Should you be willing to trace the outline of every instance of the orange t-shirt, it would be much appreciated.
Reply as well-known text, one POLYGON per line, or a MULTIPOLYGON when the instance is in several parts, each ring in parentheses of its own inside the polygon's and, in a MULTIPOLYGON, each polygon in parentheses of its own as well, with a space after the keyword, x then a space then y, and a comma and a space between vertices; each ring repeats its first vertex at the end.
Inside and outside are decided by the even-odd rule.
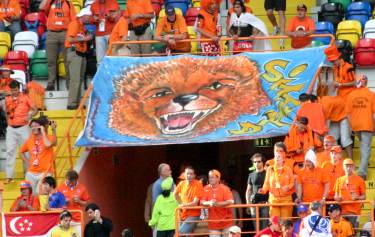
MULTIPOLYGON (((334 188, 335 192, 335 196, 339 196, 340 197, 345 201, 352 201, 352 197, 351 193, 355 193, 358 196, 364 195, 366 191, 365 188, 365 183, 363 179, 359 176, 357 175, 351 175, 350 177, 344 176, 341 177, 336 180, 334 188)), ((350 214, 350 213, 359 215, 361 211, 361 203, 356 203, 354 204, 341 204, 342 210, 342 214, 350 214)))
MULTIPOLYGON (((287 31, 292 32, 294 32, 299 30, 308 31, 315 31, 315 24, 313 20, 309 17, 306 16, 305 18, 301 20, 296 16, 289 20, 287 31)), ((308 46, 311 42, 311 38, 309 37, 293 37, 291 41, 291 46, 294 48, 302 48, 308 46)))
POLYGON ((323 108, 322 104, 318 103, 317 103, 306 102, 302 103, 298 111, 297 112, 297 117, 307 117, 308 119, 308 124, 311 129, 315 132, 320 135, 324 135, 328 130, 327 126, 326 125, 326 120, 323 112, 323 108))
POLYGON ((0 2, 0 20, 4 20, 7 17, 19 17, 21 14, 21 8, 19 4, 18 0, 10 0, 7 5, 6 4, 5 6, 3 1, 0 2))
POLYGON ((60 31, 67 30, 69 23, 70 22, 76 19, 76 13, 73 4, 68 1, 64 0, 60 0, 62 1, 61 7, 56 6, 57 1, 49 0, 47 0, 47 2, 43 10, 45 11, 48 17, 47 20, 47 29, 53 31, 60 31))
POLYGON ((353 131, 366 131, 373 132, 375 127, 374 122, 373 116, 375 112, 375 94, 367 88, 358 88, 352 92, 347 96, 346 105, 346 109, 351 127, 353 131))
POLYGON ((109 42, 109 44, 112 44, 114 42, 122 41, 123 37, 126 37, 128 34, 128 21, 124 17, 120 17, 119 21, 117 22, 112 31, 110 35, 109 42))
POLYGON ((99 36, 109 35, 112 31, 116 23, 116 19, 109 19, 104 16, 108 15, 110 12, 119 11, 120 8, 116 0, 105 0, 104 3, 100 3, 100 1, 99 0, 95 0, 93 4, 91 6, 91 10, 92 14, 99 17, 99 21, 95 23, 96 25, 96 35, 99 36), (100 21, 104 21, 105 22, 104 31, 99 31, 100 27, 99 28, 100 21))
POLYGON ((303 202, 307 202, 318 201, 322 199, 324 190, 324 184, 329 183, 329 179, 328 174, 325 173, 323 169, 317 167, 313 169, 311 169, 305 168, 300 171, 297 177, 297 183, 298 183, 302 185, 302 198, 303 202))
MULTIPOLYGON (((208 228, 214 230, 218 230, 227 228, 233 225, 233 220, 225 220, 228 219, 233 219, 233 215, 232 208, 218 207, 208 207, 208 220, 222 220, 217 222, 208 222, 208 228)), ((234 200, 232 193, 229 188, 223 184, 219 184, 215 189, 210 185, 206 185, 203 190, 202 201, 209 201, 214 199, 219 202, 224 201, 234 200)))
MULTIPOLYGON (((189 182, 185 180, 180 182, 177 186, 175 190, 175 193, 179 195, 182 202, 183 203, 188 203, 192 202, 195 198, 201 199, 203 194, 203 188, 202 183, 197 180, 193 180, 191 184, 187 183, 189 182)), ((199 209, 194 209, 188 210, 190 209, 185 209, 181 211, 181 219, 184 220, 188 217, 193 217, 200 216, 201 210, 199 209)))
POLYGON ((343 237, 354 236, 355 234, 351 223, 345 219, 346 218, 341 217, 339 222, 335 222, 332 218, 330 221, 331 227, 331 231, 334 237, 343 237))
POLYGON ((324 162, 322 165, 322 168, 324 171, 329 177, 330 184, 330 188, 327 199, 332 200, 334 197, 335 191, 334 189, 335 183, 338 178, 343 176, 345 173, 343 167, 343 162, 339 160, 337 164, 332 164, 329 160, 328 162, 324 162))
MULTIPOLYGON (((87 32, 83 24, 77 19, 71 22, 70 21, 68 28, 65 41, 65 47, 68 48, 72 47, 72 45, 68 40, 69 37, 74 38, 78 37, 79 36, 84 36, 88 33, 87 32)), ((88 47, 88 43, 85 41, 81 41, 83 42, 78 42, 74 43, 74 45, 77 51, 84 53, 86 52, 88 47)))
MULTIPOLYGON (((176 15, 176 18, 175 22, 169 22, 166 16, 158 20, 155 33, 155 36, 161 36, 164 34, 173 34, 175 35, 184 34, 184 33, 188 35, 187 32, 187 26, 185 20, 183 16, 176 15)), ((190 51, 190 42, 176 42, 176 45, 169 45, 170 48, 181 51, 190 51)))
MULTIPOLYGON (((40 138, 36 138, 36 136, 32 134, 29 138, 23 145, 20 150, 20 152, 25 153, 23 152, 28 152, 30 156, 28 171, 29 172, 38 173, 42 173, 47 171, 51 173, 52 173, 53 169, 52 163, 53 161, 54 154, 53 147, 46 147, 44 144, 42 136, 40 138)), ((48 134, 48 138, 52 143, 56 140, 55 136, 49 135, 48 134)))
POLYGON ((9 78, 1 78, 0 81, 0 91, 10 92, 10 86, 9 86, 11 81, 13 81, 13 79, 9 78))
MULTIPOLYGON (((354 82, 355 80, 355 70, 351 64, 344 61, 345 60, 340 59, 340 67, 334 66, 334 80, 339 83, 345 83, 354 82)), ((350 87, 339 87, 337 90, 337 95, 342 97, 344 98, 354 90, 357 88, 354 85, 350 87)))
MULTIPOLYGON (((294 173, 298 170, 295 166, 295 162, 294 160, 290 158, 286 158, 285 161, 284 165, 290 168, 294 173)), ((274 166, 275 162, 275 158, 271 159, 266 162, 266 166, 268 167, 270 166, 274 166)))
MULTIPOLYGON (((137 14, 153 14, 154 12, 152 5, 151 0, 128 0, 127 3, 125 15, 126 17, 130 17, 130 15, 137 14)), ((151 21, 151 19, 145 19, 141 18, 140 20, 139 18, 129 23, 132 23, 133 27, 139 26, 150 23, 151 21)))
MULTIPOLYGON (((217 34, 217 28, 218 18, 217 14, 212 15, 203 9, 200 9, 198 15, 198 27, 202 29, 206 32, 212 35, 212 36, 216 36, 217 34)), ((202 35, 201 37, 204 38, 208 38, 202 35)))
POLYGON ((20 93, 18 97, 15 98, 11 96, 7 96, 5 99, 5 103, 7 115, 7 119, 8 125, 13 126, 23 126, 28 124, 30 122, 28 121, 29 113, 30 109, 34 107, 34 105, 30 98, 26 95, 22 93, 20 93))
MULTIPOLYGON (((10 211, 15 211, 15 209, 17 206, 19 201, 23 200, 26 201, 27 205, 30 205, 34 210, 35 211, 39 211, 40 209, 40 204, 38 196, 31 195, 27 197, 20 196, 18 197, 17 198, 13 203, 10 209, 10 211)), ((16 211, 18 212, 27 211, 28 213, 29 209, 26 207, 23 207, 16 211)))
POLYGON ((321 167, 322 168, 324 163, 329 162, 330 162, 330 152, 328 151, 322 150, 324 151, 319 151, 321 152, 316 153, 317 161, 317 167, 321 167))
POLYGON ((321 105, 322 103, 324 115, 327 120, 334 122, 338 122, 345 118, 347 115, 345 109, 345 101, 342 97, 338 96, 324 96, 320 99, 321 105))
MULTIPOLYGON (((89 201, 90 197, 87 190, 85 186, 79 183, 78 183, 73 187, 69 187, 64 181, 56 190, 64 194, 67 204, 67 209, 70 210, 80 210, 82 209, 80 205, 80 204, 73 202, 73 198, 74 196, 78 196, 81 200, 85 201, 89 201)), ((78 213, 72 213, 73 217, 73 220, 79 220, 80 218, 80 214, 78 213)))
POLYGON ((293 192, 294 184, 294 178, 292 170, 289 167, 285 166, 280 170, 280 168, 276 173, 274 165, 267 168, 267 170, 264 184, 263 185, 263 189, 266 193, 268 191, 270 195, 274 199, 286 197, 291 196, 293 192), (280 188, 285 186, 289 186, 289 191, 285 192, 280 188))

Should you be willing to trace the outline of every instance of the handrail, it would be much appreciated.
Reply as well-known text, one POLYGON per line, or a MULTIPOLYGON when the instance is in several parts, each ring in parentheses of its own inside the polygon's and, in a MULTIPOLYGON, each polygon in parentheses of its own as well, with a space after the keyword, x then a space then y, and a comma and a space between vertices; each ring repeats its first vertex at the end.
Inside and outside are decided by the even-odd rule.
MULTIPOLYGON (((260 220, 268 220, 268 218, 259 218, 259 207, 284 206, 292 206, 292 207, 296 206, 296 203, 279 203, 271 204, 265 203, 267 204, 238 204, 230 205, 223 207, 215 207, 218 208, 248 208, 252 207, 256 209, 255 214, 256 214, 255 218, 242 218, 224 219, 230 221, 256 221, 256 226, 255 231, 246 231, 240 232, 244 234, 249 233, 256 233, 260 231, 260 220)), ((184 236, 201 236, 210 234, 208 233, 198 233, 180 234, 178 231, 180 223, 180 211, 183 210, 209 209, 211 207, 203 206, 192 206, 188 207, 184 206, 180 206, 175 209, 175 237, 184 236)), ((371 236, 375 236, 374 209, 375 200, 360 200, 358 201, 341 201, 343 202, 329 201, 325 202, 325 204, 370 204, 370 209, 369 214, 370 212, 371 232, 371 236)), ((189 223, 216 222, 223 220, 200 220, 196 221, 189 221, 189 223)), ((322 213, 326 213, 326 207, 327 206, 323 205, 322 213)), ((284 217, 284 219, 295 219, 299 217, 284 217)), ((304 202, 299 204, 307 205, 311 203, 304 202)), ((361 216, 360 214, 355 216, 361 216)))

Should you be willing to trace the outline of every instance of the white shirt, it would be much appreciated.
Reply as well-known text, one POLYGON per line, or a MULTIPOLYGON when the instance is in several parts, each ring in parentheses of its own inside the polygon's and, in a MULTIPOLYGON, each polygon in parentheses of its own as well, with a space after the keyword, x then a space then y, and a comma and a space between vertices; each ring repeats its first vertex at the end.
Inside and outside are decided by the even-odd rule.
POLYGON ((320 215, 317 211, 312 211, 312 213, 304 218, 303 219, 299 237, 332 237, 330 221, 326 218, 322 217, 319 222, 314 231, 312 232, 312 229, 316 221, 320 215), (311 231, 312 233, 310 236, 311 231))

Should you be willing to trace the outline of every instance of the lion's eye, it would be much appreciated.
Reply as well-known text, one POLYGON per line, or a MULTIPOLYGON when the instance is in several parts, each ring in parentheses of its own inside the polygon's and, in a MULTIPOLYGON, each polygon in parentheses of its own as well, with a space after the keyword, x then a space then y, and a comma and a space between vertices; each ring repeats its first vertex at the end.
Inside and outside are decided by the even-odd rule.
POLYGON ((155 93, 152 97, 152 98, 156 98, 165 96, 172 93, 171 91, 162 91, 155 93))
POLYGON ((224 85, 222 84, 221 83, 216 81, 217 82, 215 82, 209 86, 210 89, 214 89, 215 90, 220 88, 224 85))

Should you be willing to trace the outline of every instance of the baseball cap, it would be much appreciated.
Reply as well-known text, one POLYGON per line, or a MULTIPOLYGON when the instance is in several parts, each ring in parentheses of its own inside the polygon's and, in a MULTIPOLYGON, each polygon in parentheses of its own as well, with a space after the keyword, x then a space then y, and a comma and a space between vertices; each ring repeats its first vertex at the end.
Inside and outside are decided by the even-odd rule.
POLYGON ((297 206, 297 213, 303 213, 308 212, 308 207, 306 205, 300 204, 297 206))
POLYGON ((232 233, 241 233, 241 228, 237 226, 232 226, 229 228, 229 232, 232 233))
POLYGON ((328 209, 329 212, 333 212, 333 211, 337 210, 341 211, 341 206, 337 204, 331 204, 328 209))
POLYGON ((32 187, 30 182, 26 180, 24 180, 20 182, 20 189, 24 189, 29 188, 31 189, 32 187))
POLYGON ((166 10, 166 14, 170 16, 175 15, 175 9, 172 7, 167 7, 166 10))
POLYGON ((307 10, 307 6, 304 4, 298 4, 297 6, 297 10, 304 9, 306 12, 307 10))
POLYGON ((89 9, 91 8, 86 8, 88 7, 81 9, 79 13, 76 14, 76 17, 81 17, 87 15, 87 16, 91 16, 92 14, 91 10, 89 9))
POLYGON ((269 220, 270 224, 273 224, 280 225, 280 220, 278 216, 272 216, 269 220))
POLYGON ((347 158, 347 160, 346 158, 343 162, 343 165, 354 165, 354 163, 352 159, 347 158))
POLYGON ((333 146, 330 150, 330 152, 341 153, 342 151, 341 146, 333 146))

